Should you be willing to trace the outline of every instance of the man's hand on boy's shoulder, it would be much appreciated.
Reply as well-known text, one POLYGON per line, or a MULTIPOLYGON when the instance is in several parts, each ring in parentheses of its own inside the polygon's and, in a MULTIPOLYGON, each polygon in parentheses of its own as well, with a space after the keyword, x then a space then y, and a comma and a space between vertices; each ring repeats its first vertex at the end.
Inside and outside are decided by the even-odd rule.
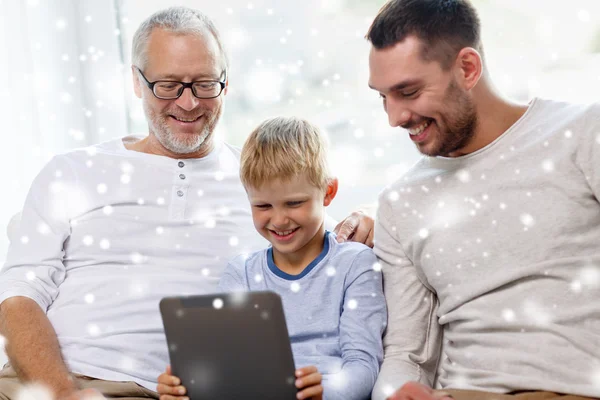
POLYGON ((337 225, 334 230, 334 233, 336 233, 338 242, 352 241, 366 244, 366 245, 373 248, 374 219, 362 211, 355 211, 337 225))

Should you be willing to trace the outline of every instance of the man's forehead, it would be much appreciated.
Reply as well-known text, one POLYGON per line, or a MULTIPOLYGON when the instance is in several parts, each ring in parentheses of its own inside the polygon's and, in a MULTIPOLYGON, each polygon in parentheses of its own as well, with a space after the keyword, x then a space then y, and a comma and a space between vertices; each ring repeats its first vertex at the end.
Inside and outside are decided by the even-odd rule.
POLYGON ((382 90, 386 90, 404 81, 412 81, 424 78, 431 65, 423 60, 422 56, 422 44, 420 40, 414 37, 409 37, 404 40, 393 45, 382 49, 378 49, 372 46, 369 57, 369 67, 370 71, 369 86, 375 89, 382 90))
POLYGON ((151 70, 161 74, 161 78, 181 78, 190 74, 214 78, 221 77, 224 67, 221 52, 214 36, 209 31, 205 34, 199 33, 176 33, 161 29, 154 29, 148 41, 146 70, 151 70))

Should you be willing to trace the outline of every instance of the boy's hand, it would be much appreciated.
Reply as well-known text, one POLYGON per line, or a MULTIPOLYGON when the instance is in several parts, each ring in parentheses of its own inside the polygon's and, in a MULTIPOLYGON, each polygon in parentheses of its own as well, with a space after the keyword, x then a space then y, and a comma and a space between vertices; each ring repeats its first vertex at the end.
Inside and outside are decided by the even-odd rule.
POLYGON ((181 386, 181 381, 178 377, 171 375, 171 367, 167 365, 166 371, 159 376, 158 379, 157 391, 160 396, 160 400, 189 400, 189 398, 185 396, 186 390, 184 386, 181 386))
MULTIPOLYGON (((300 389, 297 395, 297 399, 303 399, 322 400, 323 392, 323 388, 321 384, 322 377, 315 366, 309 366, 295 370, 296 378, 295 386, 300 389)), ((162 400, 168 400, 166 399, 161 399, 162 400)))

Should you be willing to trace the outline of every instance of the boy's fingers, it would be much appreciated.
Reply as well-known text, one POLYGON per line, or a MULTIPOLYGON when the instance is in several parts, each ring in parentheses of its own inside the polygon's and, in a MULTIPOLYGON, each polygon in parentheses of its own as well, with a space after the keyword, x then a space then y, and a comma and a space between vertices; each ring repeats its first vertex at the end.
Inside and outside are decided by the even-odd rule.
POLYGON ((160 394, 171 395, 182 396, 186 394, 186 391, 185 387, 181 386, 176 386, 168 385, 161 383, 160 382, 157 386, 157 392, 160 394))
POLYGON ((297 379, 295 383, 297 388, 301 388, 316 385, 322 382, 322 376, 321 374, 317 372, 318 373, 314 373, 307 375, 306 375, 301 378, 297 379))
POLYGON ((189 398, 187 397, 181 397, 169 395, 164 394, 166 395, 161 395, 159 398, 159 400, 189 400, 189 398))
POLYGON ((168 364, 166 368, 166 372, 168 375, 172 375, 171 368, 170 364, 169 366, 168 364))
POLYGON ((180 384, 181 382, 179 378, 166 373, 164 373, 158 376, 158 383, 160 383, 171 386, 176 386, 180 384))
POLYGON ((316 366, 306 366, 308 367, 303 367, 296 370, 295 372, 297 377, 301 377, 309 374, 314 373, 318 371, 316 366))
POLYGON ((314 385, 316 386, 311 386, 297 393, 297 398, 300 399, 305 399, 321 395, 323 393, 323 389, 322 385, 314 385))

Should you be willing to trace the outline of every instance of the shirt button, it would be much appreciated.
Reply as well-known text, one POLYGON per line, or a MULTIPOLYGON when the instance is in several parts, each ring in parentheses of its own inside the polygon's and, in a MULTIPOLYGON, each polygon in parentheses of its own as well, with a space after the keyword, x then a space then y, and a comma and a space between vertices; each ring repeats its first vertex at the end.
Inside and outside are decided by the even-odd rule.
POLYGON ((182 168, 183 168, 185 164, 184 163, 183 161, 179 161, 178 164, 179 167, 182 168))
POLYGON ((187 177, 183 174, 180 174, 179 177, 179 178, 183 180, 187 177))
POLYGON ((178 196, 181 197, 184 195, 184 192, 180 190, 178 190, 177 193, 178 196))

